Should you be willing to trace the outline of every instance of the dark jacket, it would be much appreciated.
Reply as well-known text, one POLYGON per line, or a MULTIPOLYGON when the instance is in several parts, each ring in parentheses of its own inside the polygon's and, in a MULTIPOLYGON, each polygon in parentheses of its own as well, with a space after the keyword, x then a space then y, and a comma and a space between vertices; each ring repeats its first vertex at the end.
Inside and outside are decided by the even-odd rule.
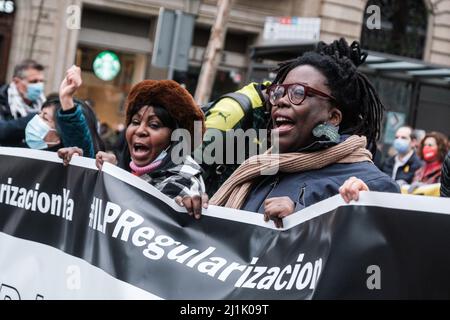
POLYGON ((8 120, 13 118, 10 111, 10 108, 8 100, 8 92, 9 84, 7 84, 0 87, 0 120, 8 120))
MULTIPOLYGON (((423 166, 423 163, 414 151, 412 155, 404 165, 399 167, 394 180, 398 181, 399 180, 403 180, 410 184, 413 182, 414 175, 417 170, 423 166)), ((382 167, 382 171, 391 177, 395 163, 395 156, 394 156, 387 159, 382 167)))
POLYGON ((441 186, 440 191, 441 197, 450 197, 450 152, 449 150, 442 166, 441 182, 441 186))
POLYGON ((360 163, 342 164, 336 163, 321 169, 301 172, 295 174, 289 173, 280 173, 276 175, 263 177, 253 188, 241 210, 264 213, 264 200, 268 198, 277 197, 288 196, 296 205, 295 211, 297 211, 333 196, 339 193, 339 187, 343 185, 346 180, 352 176, 354 176, 364 181, 368 186, 371 191, 400 193, 399 186, 389 177, 378 169, 373 163, 367 162, 360 163))
POLYGON ((27 147, 24 141, 25 135, 25 129, 28 122, 33 118, 35 114, 30 114, 25 117, 21 118, 8 120, 4 120, 0 119, 0 146, 19 147, 27 147))
POLYGON ((65 111, 59 109, 56 115, 58 130, 62 142, 62 146, 67 147, 71 147, 75 146, 81 148, 85 157, 95 158, 95 153, 93 141, 86 119, 82 111, 82 106, 76 103, 75 107, 65 111))

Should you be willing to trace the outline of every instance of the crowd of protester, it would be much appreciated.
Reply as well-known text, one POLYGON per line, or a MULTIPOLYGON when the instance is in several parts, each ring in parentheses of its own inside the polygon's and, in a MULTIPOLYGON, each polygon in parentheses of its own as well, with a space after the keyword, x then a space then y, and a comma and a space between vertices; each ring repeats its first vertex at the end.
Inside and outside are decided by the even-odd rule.
POLYGON ((339 193, 347 201, 358 199, 358 192, 366 190, 376 191, 449 196, 450 162, 449 141, 444 134, 432 131, 420 138, 412 127, 405 126, 398 129, 392 146, 396 153, 379 164, 376 160, 380 153, 376 142, 380 138, 383 113, 386 109, 368 78, 357 67, 364 62, 367 56, 356 41, 349 45, 343 38, 330 44, 320 43, 316 49, 297 58, 280 64, 273 83, 249 84, 237 92, 238 96, 224 96, 202 110, 183 87, 171 80, 145 80, 135 85, 129 93, 126 103, 126 122, 123 130, 115 130, 106 123, 100 124, 90 103, 75 98, 77 90, 82 84, 80 68, 73 66, 67 71, 58 93, 45 98, 44 93, 44 67, 35 61, 27 59, 15 67, 12 82, 0 88, 0 146, 24 147, 57 152, 67 166, 74 154, 94 158, 100 170, 104 162, 110 162, 143 179, 174 200, 196 218, 200 218, 202 209, 212 204, 261 213, 266 221, 273 220, 277 226, 282 227, 282 218, 306 207, 339 193), (273 138, 280 150, 269 150, 242 164, 223 165, 196 163, 195 154, 204 150, 211 141, 206 137, 238 128, 269 128, 273 138), (200 145, 189 145, 192 155, 184 155, 181 164, 173 161, 170 152, 179 145, 171 140, 172 131, 183 128, 195 136, 194 120, 201 123, 199 135, 206 138, 200 145), (266 175, 262 173, 276 160, 278 168, 276 175, 266 175))

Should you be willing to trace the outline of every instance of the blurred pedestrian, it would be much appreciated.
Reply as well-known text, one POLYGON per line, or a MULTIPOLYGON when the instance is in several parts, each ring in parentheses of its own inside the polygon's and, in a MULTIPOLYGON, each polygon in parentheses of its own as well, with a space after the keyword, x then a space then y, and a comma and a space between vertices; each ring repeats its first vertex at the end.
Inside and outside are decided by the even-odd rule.
POLYGON ((44 101, 46 100, 44 94, 44 67, 40 64, 33 60, 27 59, 15 66, 13 76, 12 82, 0 87, 0 146, 26 147, 25 140, 25 127, 35 114, 39 112, 44 101))
POLYGON ((439 183, 440 181, 442 165, 448 149, 448 144, 446 136, 441 133, 437 132, 431 132, 426 134, 421 143, 418 151, 419 157, 425 161, 424 165, 416 172, 413 182, 427 184, 439 183))
POLYGON ((415 172, 422 167, 423 163, 416 154, 413 147, 416 140, 413 135, 413 131, 411 127, 405 126, 399 128, 396 132, 393 146, 397 153, 396 155, 391 157, 386 160, 382 168, 382 171, 389 175, 394 180, 401 185, 405 184, 410 184, 413 180, 415 172))
POLYGON ((104 122, 102 122, 100 126, 100 136, 105 144, 105 150, 108 151, 113 151, 114 146, 117 141, 118 137, 118 134, 110 127, 108 123, 104 122))
POLYGON ((412 147, 416 152, 416 154, 420 146, 420 144, 425 136, 426 135, 426 131, 421 129, 414 129, 411 136, 412 136, 412 147))
POLYGON ((15 66, 13 76, 12 82, 0 88, 0 119, 6 120, 15 119, 26 116, 30 113, 36 113, 40 111, 42 105, 45 101, 44 88, 44 67, 40 64, 33 60, 28 59, 15 66))

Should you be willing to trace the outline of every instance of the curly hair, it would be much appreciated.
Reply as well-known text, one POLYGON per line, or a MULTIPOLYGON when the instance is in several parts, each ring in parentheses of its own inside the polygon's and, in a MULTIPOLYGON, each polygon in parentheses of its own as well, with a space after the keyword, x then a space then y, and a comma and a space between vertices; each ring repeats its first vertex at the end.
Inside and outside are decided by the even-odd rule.
POLYGON ((448 141, 445 135, 439 132, 433 131, 428 133, 427 133, 421 141, 420 146, 418 150, 418 155, 421 159, 425 159, 423 157, 423 149, 425 140, 430 137, 434 138, 436 141, 438 149, 438 158, 439 162, 443 162, 447 153, 448 149, 448 141))
POLYGON ((379 138, 382 118, 385 109, 375 89, 366 76, 357 70, 357 67, 363 63, 367 57, 368 53, 362 52, 359 44, 356 40, 349 46, 345 39, 341 38, 328 45, 320 41, 315 51, 308 52, 298 58, 280 63, 276 71, 277 75, 273 83, 279 83, 283 82, 289 72, 295 68, 302 65, 309 65, 315 68, 324 75, 327 80, 326 85, 331 89, 331 94, 335 99, 336 106, 343 114, 342 121, 339 128, 339 133, 344 134, 353 134, 366 136, 369 147, 374 155, 376 148, 375 142, 379 138))

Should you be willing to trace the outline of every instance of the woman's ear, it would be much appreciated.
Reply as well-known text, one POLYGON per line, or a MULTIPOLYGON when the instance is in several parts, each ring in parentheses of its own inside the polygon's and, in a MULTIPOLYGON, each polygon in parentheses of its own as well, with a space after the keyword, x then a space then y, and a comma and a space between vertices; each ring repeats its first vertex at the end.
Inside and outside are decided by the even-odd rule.
POLYGON ((333 125, 334 126, 339 126, 342 120, 342 112, 336 107, 331 107, 330 111, 329 112, 329 118, 328 123, 333 125))

